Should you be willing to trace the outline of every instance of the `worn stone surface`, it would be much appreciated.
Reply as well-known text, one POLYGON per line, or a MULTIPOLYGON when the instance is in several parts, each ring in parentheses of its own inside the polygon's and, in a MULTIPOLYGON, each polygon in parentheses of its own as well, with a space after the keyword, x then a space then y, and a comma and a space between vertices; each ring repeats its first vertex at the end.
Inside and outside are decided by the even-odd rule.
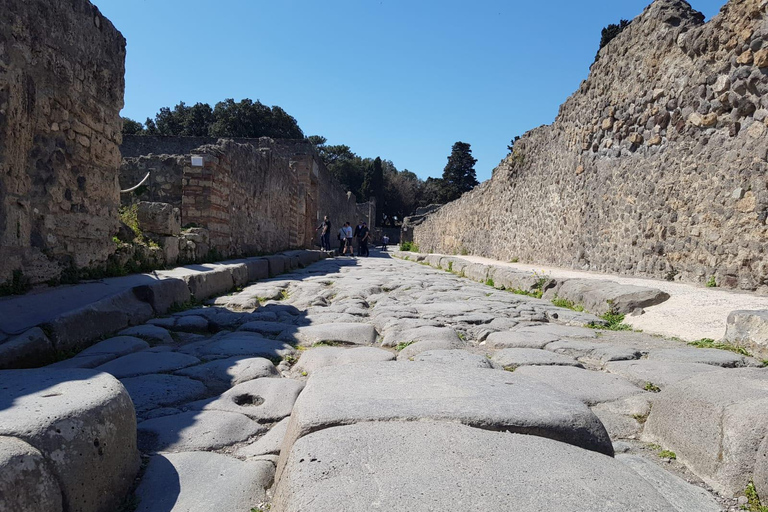
POLYGON ((225 510, 235 512, 249 512, 252 507, 264 500, 265 490, 271 483, 275 467, 269 462, 261 461, 245 462, 217 453, 196 452, 156 454, 151 458, 143 479, 136 492, 139 502, 136 512, 156 512, 160 510, 170 512, 209 512, 213 510, 225 510))
POLYGON ((540 264, 661 278, 670 277, 703 284, 714 275, 717 285, 752 290, 768 286, 768 267, 762 247, 768 233, 764 213, 768 197, 765 181, 767 140, 765 123, 756 113, 767 106, 768 76, 754 64, 750 42, 766 40, 765 5, 759 0, 732 1, 708 22, 686 2, 664 0, 654 2, 601 51, 587 79, 560 108, 554 123, 531 130, 514 144, 514 149, 493 172, 493 177, 456 201, 443 206, 412 228, 414 241, 422 251, 449 254, 465 251, 503 261, 514 259, 540 264), (733 189, 743 188, 743 198, 732 198, 733 189))
POLYGON ((492 360, 485 356, 471 353, 465 350, 457 349, 451 349, 447 350, 429 350, 421 352, 412 359, 416 362, 421 362, 462 367, 491 369, 496 368, 492 360))
POLYGON ((52 342, 45 334, 42 329, 35 327, 20 335, 0 342, 0 369, 25 367, 25 366, 37 364, 47 359, 50 360, 54 355, 54 348, 52 342))
POLYGON ((288 455, 286 468, 277 482, 272 510, 283 512, 305 510, 321 511, 385 509, 419 511, 448 510, 508 510, 512 503, 516 511, 563 510, 587 512, 620 511, 643 511, 668 512, 675 509, 650 484, 625 465, 607 456, 541 437, 485 431, 454 423, 410 422, 374 422, 331 428, 310 434, 296 442, 288 455))
POLYGON ((278 455, 285 437, 290 418, 286 417, 273 426, 266 434, 253 443, 240 448, 235 454, 239 457, 250 458, 265 455, 278 455))
MULTIPOLYGON (((718 491, 731 495, 742 492, 753 477, 756 467, 756 455, 768 431, 768 393, 768 372, 763 369, 744 368, 723 370, 703 373, 669 386, 654 399, 654 404, 644 430, 644 439, 657 443, 676 453, 678 458, 698 476, 718 491)), ((757 491, 765 493, 768 489, 761 489, 757 491)))
POLYGON ((730 313, 727 319, 726 332, 724 338, 725 341, 747 349, 757 357, 768 358, 768 311, 762 310, 738 310, 730 313))
POLYGON ((566 366, 583 367, 580 363, 573 358, 543 350, 522 348, 515 348, 500 350, 494 353, 491 360, 503 368, 513 370, 521 366, 566 366))
POLYGON ((109 373, 119 379, 154 373, 165 373, 169 372, 200 363, 200 359, 184 354, 172 352, 156 353, 148 351, 143 351, 138 353, 126 355, 95 368, 95 370, 109 373))
POLYGON ((202 356, 211 355, 234 356, 275 357, 282 357, 295 351, 292 346, 282 341, 265 338, 255 333, 243 332, 235 332, 221 337, 215 341, 201 346, 196 352, 202 356))
POLYGON ((323 368, 314 372, 294 407, 283 450, 284 454, 297 439, 319 429, 365 421, 398 421, 435 419, 462 423, 486 429, 530 433, 564 441, 592 450, 613 454, 608 437, 598 419, 580 402, 529 379, 507 372, 468 368, 457 369, 451 366, 418 364, 407 362, 349 364, 342 373, 333 368, 323 368))
POLYGON ((148 341, 154 344, 164 344, 169 345, 174 343, 174 341, 168 330, 152 325, 141 325, 122 330, 118 333, 122 336, 128 336, 140 338, 148 341))
POLYGON ((14 270, 19 270, 35 284, 58 278, 64 268, 93 266, 104 263, 115 247, 111 238, 118 230, 119 187, 117 181, 122 122, 118 112, 123 108, 125 40, 112 24, 87 0, 53 3, 42 0, 4 0, 2 4, 3 18, 0 28, 0 40, 7 42, 3 47, 3 65, 0 71, 0 172, 3 185, 0 189, 0 284, 10 279, 14 270))
POLYGON ((152 374, 123 379, 122 382, 129 394, 139 415, 158 407, 168 406, 193 400, 206 392, 206 386, 198 381, 180 376, 152 374))
POLYGON ((620 377, 613 375, 571 367, 561 366, 525 366, 515 369, 515 373, 541 382, 563 393, 577 398, 588 405, 593 405, 603 402, 613 401, 633 395, 643 393, 643 390, 620 377))
POLYGON ((290 415, 295 401, 304 387, 304 383, 290 379, 261 378, 237 385, 217 398, 192 403, 188 407, 206 411, 225 411, 243 414, 252 419, 262 422, 278 421, 290 415))
POLYGON ((217 360, 176 371, 175 374, 199 380, 206 384, 209 388, 219 391, 223 391, 238 384, 263 377, 275 377, 280 376, 274 365, 270 360, 262 358, 253 358, 245 356, 239 356, 217 360))
POLYGON ((711 365, 696 363, 672 362, 642 359, 643 360, 610 362, 605 365, 606 371, 623 377, 638 386, 643 387, 649 383, 662 389, 673 384, 704 372, 718 371, 717 367, 711 365))
POLYGON ((603 315, 609 312, 628 314, 639 308, 644 308, 659 304, 670 298, 669 294, 654 288, 624 285, 608 280, 586 279, 565 279, 557 282, 555 286, 544 293, 544 299, 551 299, 556 297, 570 301, 575 304, 583 306, 585 310, 597 315, 603 315))
POLYGON ((211 451, 240 442, 265 431, 260 425, 241 414, 223 411, 194 411, 146 420, 138 424, 139 445, 142 451, 182 452, 187 451, 211 451))
POLYGON ((325 324, 299 327, 294 330, 286 330, 281 334, 280 339, 307 346, 322 342, 329 342, 356 345, 371 345, 376 341, 377 335, 375 328, 371 324, 348 323, 331 323, 325 324))
POLYGON ((715 349, 687 347, 683 348, 654 350, 648 353, 648 360, 690 363, 697 363, 729 368, 752 366, 761 366, 759 362, 736 353, 715 349))
POLYGON ((39 511, 62 512, 62 500, 61 491, 57 482, 41 453, 30 445, 19 439, 11 437, 0 437, 0 510, 9 511, 39 511))
POLYGON ((319 368, 366 362, 379 361, 392 361, 396 355, 389 351, 373 347, 357 347, 353 348, 331 347, 317 347, 303 352, 295 368, 297 372, 310 374, 319 368))
POLYGON ((116 507, 130 488, 139 468, 139 456, 136 444, 136 419, 131 399, 123 386, 110 375, 89 370, 7 370, 0 373, 0 436, 16 437, 26 442, 42 454, 61 489, 64 510, 80 512, 96 512, 116 507))

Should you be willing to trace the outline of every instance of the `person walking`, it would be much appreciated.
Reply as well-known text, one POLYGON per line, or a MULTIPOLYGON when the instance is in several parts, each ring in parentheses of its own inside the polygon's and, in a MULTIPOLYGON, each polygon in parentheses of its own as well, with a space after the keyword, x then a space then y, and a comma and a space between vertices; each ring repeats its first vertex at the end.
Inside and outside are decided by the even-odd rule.
POLYGON ((382 237, 382 250, 387 251, 387 247, 389 243, 389 238, 385 233, 382 237))
POLYGON ((327 215, 326 215, 322 223, 315 231, 321 231, 320 238, 321 246, 322 250, 326 251, 330 251, 330 240, 331 224, 327 215))
POLYGON ((342 225, 339 229, 337 236, 339 243, 339 254, 343 256, 346 245, 346 225, 342 225))
POLYGON ((351 226, 349 222, 346 222, 345 227, 345 235, 346 245, 344 250, 345 254, 348 250, 350 256, 354 257, 353 240, 353 231, 351 226))
POLYGON ((360 230, 362 229, 363 223, 362 221, 357 224, 354 230, 353 237, 357 240, 357 244, 358 248, 357 255, 360 256, 362 255, 362 249, 360 243, 360 230))
POLYGON ((370 236, 370 231, 367 227, 366 223, 364 221, 360 228, 358 241, 360 256, 369 257, 369 252, 368 243, 370 236))

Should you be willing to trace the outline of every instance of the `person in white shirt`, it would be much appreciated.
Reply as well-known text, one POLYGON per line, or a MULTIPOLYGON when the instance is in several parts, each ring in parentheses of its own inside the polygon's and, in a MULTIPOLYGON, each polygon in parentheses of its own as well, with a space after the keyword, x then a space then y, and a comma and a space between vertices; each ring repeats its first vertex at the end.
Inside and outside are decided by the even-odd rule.
POLYGON ((349 222, 346 222, 344 227, 346 244, 344 249, 344 253, 349 252, 349 255, 354 257, 353 242, 353 231, 349 222))

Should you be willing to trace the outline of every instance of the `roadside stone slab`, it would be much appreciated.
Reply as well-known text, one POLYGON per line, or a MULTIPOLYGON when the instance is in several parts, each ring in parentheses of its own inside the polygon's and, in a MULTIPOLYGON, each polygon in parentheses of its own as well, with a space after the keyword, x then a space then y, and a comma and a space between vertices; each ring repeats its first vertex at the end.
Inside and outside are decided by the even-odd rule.
POLYGON ((614 361, 636 360, 642 356, 642 352, 634 347, 630 347, 608 343, 580 340, 564 340, 554 342, 545 346, 546 350, 601 364, 605 364, 614 361))
MULTIPOLYGON (((654 404, 644 430, 643 440, 656 443, 676 453, 678 459, 697 475, 719 492, 728 495, 741 494, 755 474, 757 453, 768 433, 768 370, 744 368, 702 373, 669 386, 654 399, 654 404)), ((758 489, 758 494, 768 495, 768 489, 758 489)))
POLYGON ((680 512, 721 512, 721 507, 713 497, 703 489, 689 483, 673 473, 665 470, 658 465, 642 457, 634 455, 617 455, 615 459, 630 468, 646 481, 669 502, 672 507, 671 511, 680 512))
POLYGON ((374 347, 357 347, 353 348, 331 347, 316 347, 309 350, 303 351, 299 360, 294 369, 300 373, 305 372, 310 375, 316 370, 323 367, 344 365, 357 363, 381 361, 392 361, 396 355, 389 351, 374 347))
POLYGON ((19 439, 11 437, 0 437, 0 510, 9 512, 20 511, 62 512, 62 497, 60 488, 41 453, 30 445, 19 439))
POLYGON ((189 355, 173 352, 165 352, 157 353, 150 351, 142 351, 142 352, 126 355, 94 368, 98 371, 109 373, 119 379, 155 373, 162 373, 169 372, 190 366, 200 363, 200 360, 189 355))
POLYGON ((150 374, 142 376, 122 379, 123 384, 130 395, 138 415, 155 408, 169 406, 196 399, 206 392, 206 388, 204 384, 198 381, 184 377, 169 375, 150 374))
POLYGON ((716 349, 704 348, 687 347, 683 348, 679 348, 652 350, 648 354, 648 360, 673 362, 694 363, 704 364, 726 368, 733 368, 753 366, 758 367, 762 366, 760 363, 753 359, 728 351, 716 349))
POLYGON ((461 423, 487 429, 529 433, 561 440, 590 450, 612 454, 611 443, 602 425, 593 413, 579 401, 530 379, 507 372, 468 368, 458 369, 448 365, 413 364, 408 361, 346 365, 342 373, 333 367, 317 369, 309 379, 306 387, 295 404, 282 452, 287 454, 295 440, 311 432, 335 426, 368 421, 397 421, 434 419, 461 423))
POLYGON ((594 405, 604 402, 613 401, 646 392, 620 377, 601 372, 563 366, 525 366, 517 368, 514 373, 534 379, 543 383, 562 393, 575 397, 588 405, 594 405))
POLYGON ((607 456, 541 437, 482 430, 455 423, 429 422, 372 422, 326 429, 309 435, 297 441, 287 456, 286 467, 276 484, 272 508, 275 512, 360 510, 398 510, 420 512, 442 510, 474 510, 531 512, 544 510, 586 512, 669 512, 674 509, 653 487, 625 465, 607 456))
POLYGON ((239 356, 217 360, 176 371, 174 375, 180 375, 202 381, 206 386, 216 391, 222 392, 241 383, 264 377, 280 377, 279 373, 272 362, 268 359, 257 357, 239 356))
POLYGON ((61 489, 64 510, 75 512, 93 512, 115 508, 131 486, 140 464, 136 441, 136 418, 130 397, 120 382, 110 375, 89 370, 40 370, 9 370, 0 372, 0 435, 21 439, 39 451, 45 458, 61 489))
POLYGON ((286 434, 290 417, 286 417, 275 425, 263 436, 254 442, 237 450, 234 454, 239 457, 248 458, 259 457, 265 455, 278 455, 286 434))
POLYGON ((274 473, 274 467, 271 462, 261 461, 244 462, 218 453, 198 452, 160 454, 151 457, 143 478, 136 491, 136 496, 141 500, 135 512, 209 512, 217 510, 233 512, 247 512, 266 498, 265 490, 271 483, 274 473))
POLYGON ((265 428, 241 414, 222 411, 195 411, 149 419, 138 424, 139 448, 145 452, 157 451, 170 452, 199 451, 209 451, 218 449, 238 443, 258 434, 265 432, 265 428))
POLYGON ((757 357, 768 359, 768 310, 738 310, 730 312, 727 318, 726 332, 723 340, 747 349, 757 357))
POLYGON ((420 353, 414 357, 414 361, 435 364, 448 365, 460 367, 488 369, 497 368, 490 359, 485 356, 471 353, 465 350, 457 349, 450 349, 448 350, 428 350, 420 353))
POLYGON ((633 361, 619 361, 607 363, 604 368, 611 373, 621 376, 638 386, 642 387, 649 383, 663 389, 672 384, 686 379, 703 372, 719 371, 717 367, 698 363, 681 363, 653 360, 644 359, 633 361))
POLYGON ((191 403, 188 407, 195 410, 214 411, 223 411, 239 413, 260 422, 271 422, 278 421, 290 415, 295 402, 304 387, 304 383, 296 380, 284 378, 262 378, 242 383, 223 393, 220 397, 191 403))
POLYGON ((357 345, 371 345, 376 342, 377 334, 375 329, 372 325, 364 323, 329 323, 323 324, 298 327, 294 329, 285 331, 280 335, 280 339, 305 346, 310 346, 316 343, 323 342, 332 342, 357 345))
POLYGON ((582 364, 570 357, 539 349, 517 348, 499 350, 490 357, 492 361, 505 369, 515 369, 521 366, 571 366, 583 368, 582 364))
POLYGON ((558 297, 583 306, 587 311, 596 315, 602 315, 611 311, 625 314, 632 313, 635 309, 648 307, 662 303, 669 299, 670 295, 658 289, 654 288, 620 284, 609 280, 587 279, 567 279, 558 281, 554 287, 546 291, 543 298, 549 300, 558 297))
POLYGON ((0 341, 0 369, 19 368, 37 365, 41 363, 48 362, 53 358, 55 351, 52 343, 45 334, 38 326, 30 329, 18 336, 9 339, 5 341, 0 341))

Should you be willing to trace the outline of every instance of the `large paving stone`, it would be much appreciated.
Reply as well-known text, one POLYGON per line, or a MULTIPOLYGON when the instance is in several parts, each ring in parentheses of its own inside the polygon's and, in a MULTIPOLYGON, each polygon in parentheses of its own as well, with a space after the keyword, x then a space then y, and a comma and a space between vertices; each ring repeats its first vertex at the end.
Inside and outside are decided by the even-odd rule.
POLYGON ((113 356, 114 358, 137 352, 149 348, 149 344, 145 341, 136 337, 126 336, 116 336, 97 343, 79 353, 77 357, 107 354, 113 356))
POLYGON ((129 393, 138 414, 142 414, 151 409, 177 404, 196 399, 206 392, 206 388, 204 384, 196 380, 178 376, 153 374, 136 377, 122 379, 123 384, 129 393))
POLYGON ((225 411, 239 413, 261 422, 271 422, 278 421, 290 415, 295 402, 304 387, 304 383, 296 380, 284 378, 262 378, 242 383, 223 393, 220 397, 192 403, 188 406, 193 409, 212 411, 225 411))
MULTIPOLYGON (((684 463, 698 476, 718 491, 728 495, 735 495, 743 491, 752 478, 756 468, 756 459, 760 446, 768 434, 768 370, 745 368, 702 373, 669 386, 654 399, 654 404, 644 430, 643 439, 657 443, 675 452, 678 459, 684 463)), ((763 494, 768 493, 768 489, 762 489, 763 494)))
POLYGON ((738 310, 730 312, 727 319, 726 331, 724 340, 738 346, 746 348, 756 356, 762 358, 768 358, 768 310, 738 310))
POLYGON ((428 350, 420 353, 413 358, 414 362, 421 362, 433 364, 449 365, 458 367, 494 369, 495 367, 491 360, 485 356, 471 353, 465 350, 457 349, 450 350, 428 350))
POLYGON ((286 417, 271 428, 265 435, 254 442, 237 450, 235 454, 239 457, 250 458, 266 455, 275 455, 279 454, 283 442, 286 434, 290 418, 286 417))
POLYGON ((149 351, 142 351, 142 352, 126 355, 97 367, 96 370, 109 373, 119 379, 155 373, 160 373, 169 372, 190 366, 200 363, 200 360, 189 355, 173 352, 165 352, 157 353, 149 351))
POLYGON ((595 338, 596 334, 593 330, 584 328, 557 325, 548 323, 537 326, 522 326, 509 331, 501 331, 490 334, 483 344, 488 348, 494 349, 515 348, 526 348, 541 349, 553 342, 568 338, 578 339, 583 338, 595 338))
POLYGON ((621 376, 638 386, 644 387, 649 382, 662 389, 670 385, 703 372, 718 371, 717 367, 709 365, 696 363, 680 363, 642 359, 634 361, 620 361, 607 363, 605 369, 611 373, 621 376))
POLYGON ((581 368, 583 366, 579 362, 570 357, 543 350, 524 348, 510 348, 496 351, 491 358, 493 362, 506 369, 515 369, 521 366, 572 366, 581 368))
POLYGON ((213 361, 196 366, 182 369, 175 372, 176 375, 180 375, 200 380, 210 388, 216 391, 222 392, 238 384, 263 377, 279 377, 279 373, 271 361, 264 358, 253 358, 245 356, 237 356, 213 361))
POLYGON ((0 510, 11 512, 37 512, 59 512, 63 511, 61 490, 47 463, 40 452, 30 445, 19 439, 8 437, 0 437, 0 510))
POLYGON ((209 451, 232 445, 266 431, 266 429, 242 414, 222 411, 194 411, 146 420, 138 424, 139 445, 143 452, 152 451, 176 452, 185 451, 209 451))
POLYGON ((244 356, 263 357, 272 359, 284 357, 295 352, 294 347, 283 341, 269 339, 255 333, 241 331, 221 336, 215 341, 202 346, 195 352, 201 357, 214 355, 229 356, 244 356))
POLYGON ((245 462, 217 453, 197 452, 157 454, 151 458, 143 478, 136 491, 136 496, 141 500, 135 512, 209 512, 213 511, 248 512, 254 507, 265 500, 265 490, 271 483, 275 469, 270 461, 251 461, 245 462))
POLYGON ((423 341, 442 342, 443 347, 435 347, 435 349, 446 348, 446 345, 459 344, 461 341, 456 332, 452 328, 446 327, 422 326, 403 330, 393 329, 385 334, 382 345, 386 347, 394 347, 402 343, 415 343, 423 341))
POLYGON ((335 366, 365 362, 386 361, 392 361, 396 355, 389 351, 374 347, 357 347, 353 348, 331 347, 316 347, 309 350, 303 351, 299 360, 295 367, 297 372, 305 372, 309 375, 319 368, 330 366, 335 366))
POLYGON ((458 350, 466 348, 467 343, 456 336, 455 339, 447 339, 443 338, 431 339, 423 339, 410 344, 401 350, 396 358, 399 360, 410 360, 416 357, 420 353, 432 350, 458 350))
POLYGON ((238 330, 240 330, 259 333, 265 335, 276 335, 281 333, 292 326, 280 322, 258 321, 251 322, 248 322, 240 326, 238 330))
POLYGON ((732 368, 752 366, 762 366, 752 359, 732 352, 717 349, 686 347, 684 348, 678 348, 654 350, 648 353, 648 359, 659 361, 693 363, 705 364, 727 368, 732 368))
POLYGON ((721 512, 721 507, 709 493, 702 488, 689 483, 673 473, 664 469, 657 464, 639 456, 633 455, 617 455, 616 460, 628 466, 662 495, 670 504, 675 512, 721 512))
POLYGON ((284 331, 280 336, 281 339, 294 343, 306 346, 310 346, 316 343, 325 342, 330 342, 357 345, 371 345, 376 342, 377 334, 373 325, 365 323, 329 323, 317 325, 303 326, 293 329, 284 331))
POLYGON ((35 448, 44 456, 62 491, 64 510, 76 512, 97 512, 115 507, 130 488, 139 467, 139 455, 136 444, 136 418, 130 397, 120 382, 110 375, 89 370, 9 370, 0 372, 0 435, 19 438, 35 448))
POLYGON ((612 454, 610 441, 602 425, 588 408, 578 401, 530 379, 507 372, 468 368, 457 369, 449 365, 416 364, 408 362, 348 364, 342 373, 334 368, 321 368, 314 372, 296 403, 292 414, 284 450, 297 439, 313 431, 334 426, 367 421, 387 421, 436 419, 457 422, 488 429, 528 433, 553 438, 592 450, 612 454))
POLYGON ((409 511, 471 510, 537 512, 544 510, 578 512, 669 512, 675 510, 650 484, 625 465, 607 456, 541 437, 482 430, 451 422, 374 422, 331 428, 313 433, 297 441, 286 456, 287 464, 276 485, 272 508, 274 512, 398 510, 409 511))
POLYGON ((557 366, 524 366, 515 370, 515 374, 523 375, 541 382, 563 393, 573 396, 588 405, 594 405, 604 402, 617 400, 637 394, 644 393, 644 391, 623 378, 602 372, 586 370, 573 367, 557 366))
POLYGON ((133 327, 123 330, 118 333, 122 336, 129 336, 143 339, 153 344, 158 344, 169 345, 175 343, 170 333, 166 329, 153 325, 147 324, 133 327))
POLYGON ((614 361, 638 360, 642 355, 641 351, 633 347, 608 343, 583 340, 568 340, 566 341, 557 341, 547 345, 546 350, 600 364, 604 364, 614 361))
POLYGON ((759 496, 768 496, 768 436, 766 436, 761 444, 757 454, 757 458, 753 475, 753 480, 759 496))

